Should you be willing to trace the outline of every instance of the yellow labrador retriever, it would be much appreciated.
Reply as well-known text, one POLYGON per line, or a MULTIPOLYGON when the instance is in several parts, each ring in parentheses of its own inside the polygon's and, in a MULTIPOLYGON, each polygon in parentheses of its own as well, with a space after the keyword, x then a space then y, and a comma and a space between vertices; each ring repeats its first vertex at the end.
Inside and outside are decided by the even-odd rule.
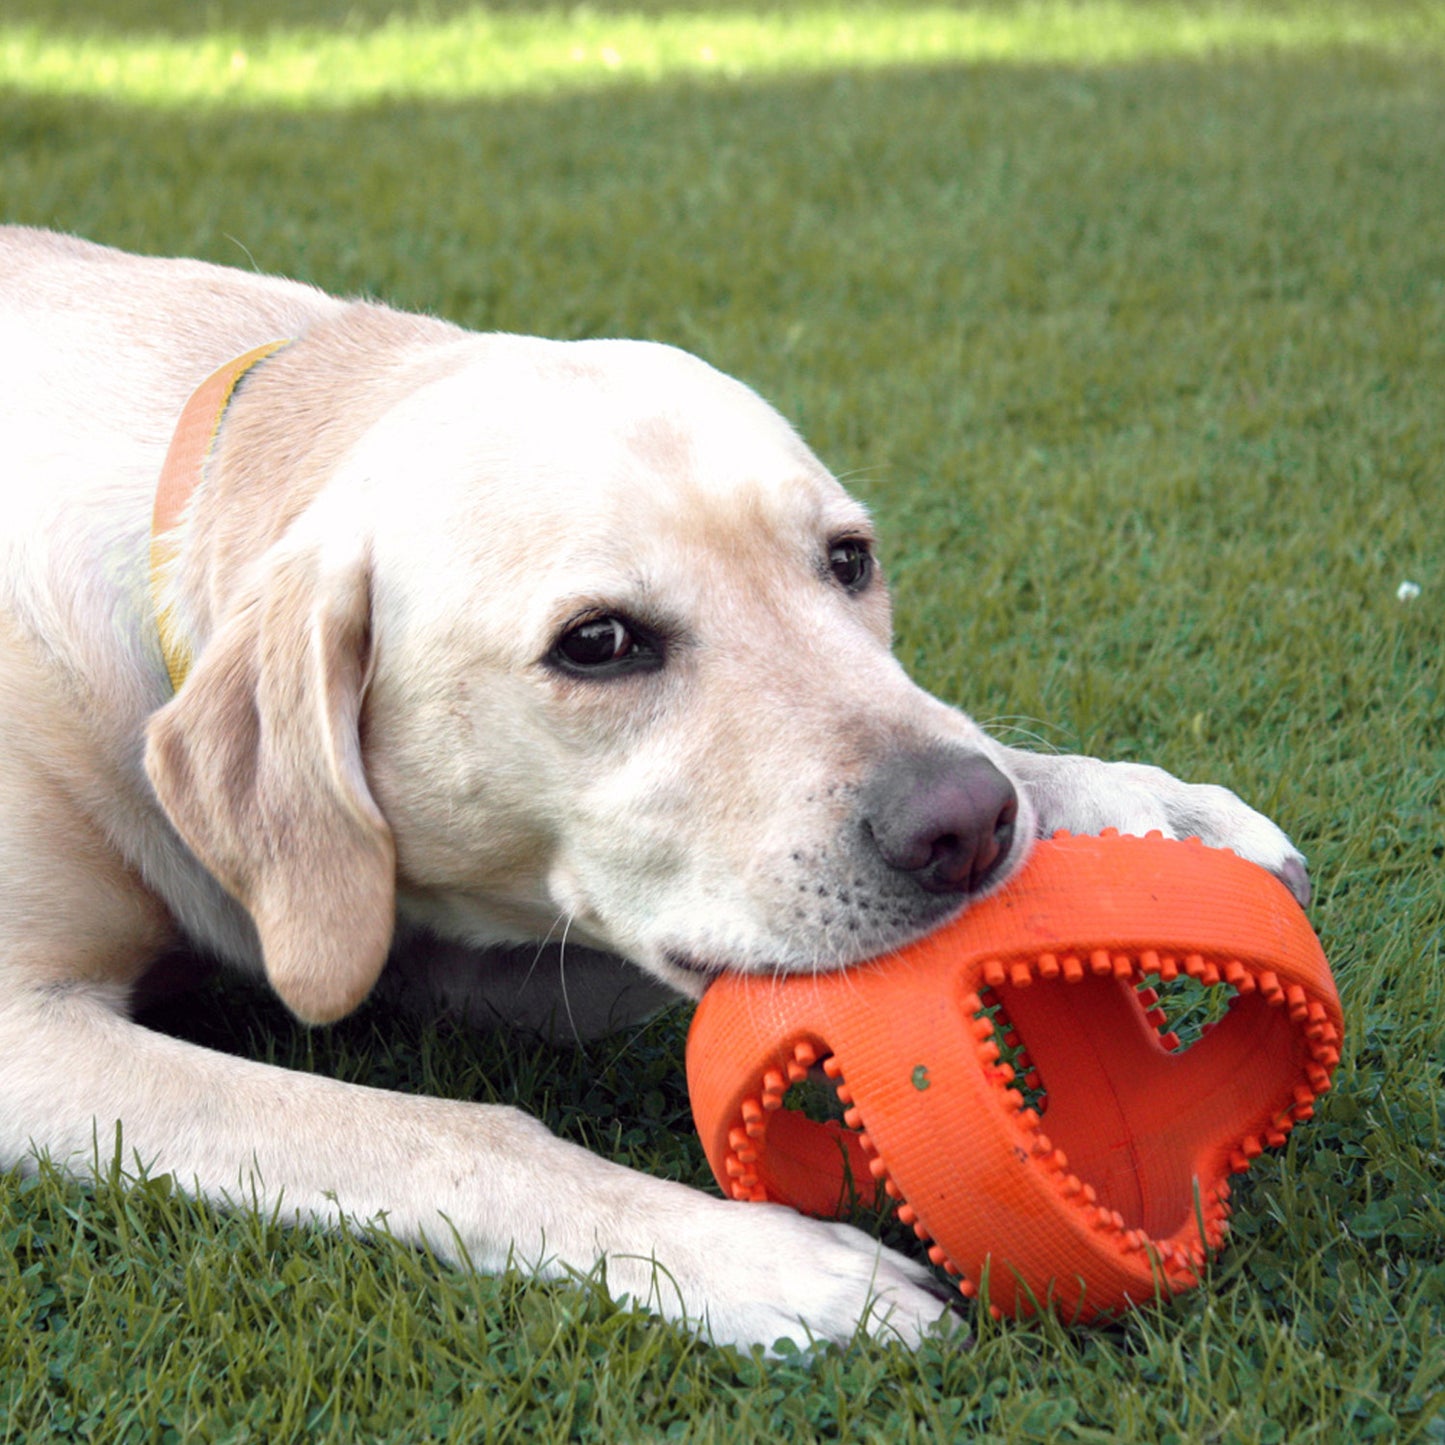
POLYGON ((265 979, 301 1020, 338 1020, 377 988, 478 1021, 599 1033, 729 970, 807 971, 842 966, 914 938, 1010 875, 1040 830, 1198 832, 1272 868, 1304 895, 1304 863, 1280 830, 1221 788, 1188 786, 1155 769, 1012 751, 909 682, 889 652, 890 612, 868 518, 778 415, 745 386, 664 345, 484 335, 286 282, 183 260, 143 259, 32 229, 0 233, 0 1163, 23 1166, 39 1153, 82 1172, 120 1122, 126 1156, 216 1201, 253 1201, 293 1219, 372 1221, 491 1270, 513 1261, 543 1277, 606 1264, 609 1288, 730 1342, 888 1330, 915 1341, 943 1309, 924 1271, 848 1227, 719 1199, 627 1170, 553 1137, 526 1113, 369 1089, 209 1052, 133 1024, 128 1012, 154 960, 180 940, 265 979))

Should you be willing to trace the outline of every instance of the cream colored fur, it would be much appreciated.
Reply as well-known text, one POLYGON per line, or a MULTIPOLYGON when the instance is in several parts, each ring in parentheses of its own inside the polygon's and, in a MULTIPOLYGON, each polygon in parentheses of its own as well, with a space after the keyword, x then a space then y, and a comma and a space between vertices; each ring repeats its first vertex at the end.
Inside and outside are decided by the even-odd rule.
POLYGON ((1277 828, 1221 789, 1192 787, 1155 770, 1012 751, 909 682, 889 653, 889 606, 881 583, 852 595, 827 576, 830 540, 871 535, 867 516, 765 402, 694 358, 663 346, 480 335, 281 281, 187 261, 143 259, 32 230, 0 230, 0 990, 0 1163, 24 1165, 37 1151, 82 1172, 122 1125, 125 1156, 220 1201, 247 1201, 294 1218, 372 1220, 489 1270, 514 1262, 545 1277, 606 1265, 609 1287, 731 1342, 889 1330, 915 1341, 941 1309, 921 1270, 853 1230, 643 1177, 563 1142, 518 1110, 404 1096, 218 1055, 140 1028, 127 1013, 149 964, 180 941, 259 974, 303 1020, 339 1019, 373 991, 489 1024, 598 1032, 702 987, 701 967, 802 970, 842 965, 921 933, 954 906, 893 883, 859 853, 853 817, 861 784, 892 751, 940 746, 989 758, 1019 790, 1018 840, 1001 879, 1039 829, 1192 831, 1261 861, 1304 890, 1302 861, 1277 828), (211 468, 182 520, 169 595, 196 661, 171 698, 147 584, 151 496, 173 425, 191 389, 228 358, 279 336, 296 339, 247 378, 226 416, 211 468), (669 639, 665 667, 600 683, 548 664, 557 637, 583 616, 643 619, 669 639))

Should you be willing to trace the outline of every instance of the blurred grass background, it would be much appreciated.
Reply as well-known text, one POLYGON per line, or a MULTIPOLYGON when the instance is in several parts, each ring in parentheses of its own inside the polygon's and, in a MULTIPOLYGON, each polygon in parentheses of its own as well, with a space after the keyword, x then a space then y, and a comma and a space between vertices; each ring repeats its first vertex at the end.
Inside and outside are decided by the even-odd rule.
MULTIPOLYGON (((1312 858, 1318 927, 1347 1001, 1349 1048, 1321 1117, 1241 1182, 1235 1241, 1204 1290, 1106 1329, 978 1323, 976 1345, 792 1354, 775 1363, 703 1347, 589 1290, 466 1277, 384 1241, 339 1239, 194 1207, 162 1180, 81 1187, 50 1174, 0 1176, 0 1440, 793 1439, 1258 1442, 1445 1439, 1445 1167, 1442 1163, 1445 910, 1445 417, 1445 6, 1421 1, 1003 0, 965 5, 786 5, 647 0, 576 8, 395 0, 7 1, 0 11, 0 220, 53 226, 131 248, 253 266, 488 327, 566 336, 633 334, 685 344, 767 394, 878 514, 898 606, 899 652, 918 680, 1019 741, 1157 762, 1192 779, 1225 782, 1280 818, 1312 858)), ((568 1053, 397 1026, 370 1011, 327 1033, 306 1033, 263 999, 225 988, 180 1026, 207 1043, 388 1086, 529 1102, 560 1132, 641 1167, 704 1184, 681 1077, 682 1012, 631 1038, 568 1053)))

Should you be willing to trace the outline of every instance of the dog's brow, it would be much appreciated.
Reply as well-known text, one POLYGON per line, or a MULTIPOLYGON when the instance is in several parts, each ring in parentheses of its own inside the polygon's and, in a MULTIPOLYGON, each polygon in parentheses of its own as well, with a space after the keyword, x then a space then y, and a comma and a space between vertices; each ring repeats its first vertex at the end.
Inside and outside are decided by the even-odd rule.
POLYGON ((821 522, 822 528, 830 535, 846 533, 873 541, 875 528, 870 512, 853 498, 845 493, 834 502, 823 507, 821 522))

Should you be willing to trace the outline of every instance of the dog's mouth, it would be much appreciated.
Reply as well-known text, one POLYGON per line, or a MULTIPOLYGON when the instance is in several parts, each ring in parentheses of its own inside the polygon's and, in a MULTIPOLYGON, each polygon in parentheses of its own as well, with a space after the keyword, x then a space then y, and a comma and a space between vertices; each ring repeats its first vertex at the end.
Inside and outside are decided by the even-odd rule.
POLYGON ((851 948, 845 947, 790 964, 775 956, 765 955, 752 959, 702 956, 676 947, 664 947, 660 952, 661 961, 671 969, 704 987, 723 976, 758 976, 782 978, 836 973, 894 953, 920 938, 936 931, 966 907, 972 898, 950 900, 949 905, 920 918, 893 917, 886 933, 860 935, 851 948))
POLYGON ((736 958, 723 959, 700 956, 678 948, 664 948, 661 952, 661 961, 670 968, 705 987, 723 976, 768 976, 780 978, 836 973, 880 957, 888 956, 919 938, 938 929, 966 905, 967 900, 958 902, 948 911, 916 921, 911 929, 901 927, 902 920, 894 920, 899 926, 894 936, 880 939, 870 936, 852 950, 844 950, 790 965, 771 955, 752 961, 736 958))
POLYGON ((674 950, 666 950, 663 955, 664 960, 670 967, 707 983, 726 972, 733 971, 732 966, 715 960, 698 959, 674 950))

